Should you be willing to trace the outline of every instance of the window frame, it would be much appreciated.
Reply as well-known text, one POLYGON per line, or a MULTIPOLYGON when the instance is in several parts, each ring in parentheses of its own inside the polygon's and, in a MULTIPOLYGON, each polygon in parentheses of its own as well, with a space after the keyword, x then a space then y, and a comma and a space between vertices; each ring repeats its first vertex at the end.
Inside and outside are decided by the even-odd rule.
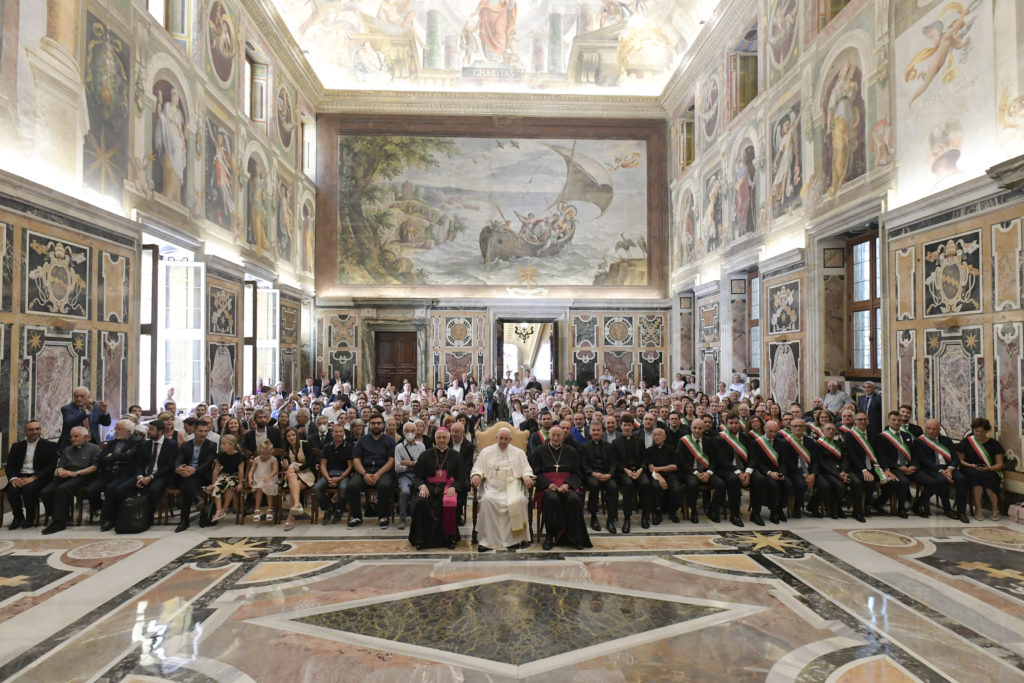
POLYGON ((143 374, 149 377, 149 388, 148 397, 143 397, 140 389, 137 397, 138 403, 144 407, 144 415, 150 416, 159 414, 164 407, 157 402, 157 348, 159 336, 159 327, 156 322, 159 311, 159 275, 160 263, 159 246, 155 244, 143 244, 141 248, 140 276, 140 350, 139 367, 140 385, 143 374), (141 367, 141 346, 148 335, 149 359, 148 368, 141 367), (148 322, 142 321, 142 308, 141 301, 148 297, 151 303, 148 322), (150 262, 151 270, 149 283, 142 281, 142 262, 150 262))
POLYGON ((157 14, 158 9, 152 6, 155 0, 146 0, 146 11, 173 39, 181 44, 184 48, 188 50, 190 39, 190 28, 192 21, 192 3, 188 0, 162 0, 162 13, 157 14), (176 15, 180 20, 180 31, 172 29, 172 15, 176 15))
POLYGON ((267 62, 249 40, 245 40, 245 102, 248 118, 254 123, 266 129, 268 123, 268 106, 269 66, 267 62))
POLYGON ((847 377, 872 378, 881 376, 880 360, 882 335, 881 324, 881 263, 880 259, 881 243, 879 230, 871 230, 848 240, 846 247, 846 277, 848 284, 846 293, 848 319, 849 323, 847 337, 849 347, 847 359, 847 377), (869 319, 871 331, 869 336, 871 368, 856 368, 856 352, 854 318, 858 312, 869 312, 869 319), (854 249, 864 243, 869 243, 869 275, 870 289, 869 296, 865 299, 857 301, 855 296, 854 267, 854 249))
POLYGON ((817 11, 819 31, 822 30, 846 8, 853 0, 817 0, 817 11), (842 3, 841 7, 835 8, 835 3, 842 3))
POLYGON ((696 160, 696 117, 695 102, 691 101, 689 105, 683 112, 680 118, 677 130, 678 140, 678 167, 680 173, 690 167, 696 160))
POLYGON ((754 21, 744 32, 742 41, 728 54, 729 99, 730 119, 734 119, 754 101, 761 92, 760 73, 760 56, 759 37, 755 40, 755 50, 743 49, 746 38, 751 32, 758 33, 758 22, 754 21), (744 83, 752 84, 752 92, 747 93, 748 88, 744 88, 744 93, 739 92, 744 83), (741 72, 753 74, 753 80, 740 78, 741 72), (745 60, 752 60, 752 68, 744 68, 745 60), (741 95, 749 94, 749 98, 743 99, 741 95))
POLYGON ((185 387, 171 382, 167 372, 167 342, 173 339, 177 343, 198 343, 198 366, 190 379, 193 387, 189 389, 189 394, 195 393, 190 404, 194 405, 206 399, 206 357, 207 353, 206 340, 206 280, 205 263, 187 259, 177 260, 161 259, 158 270, 158 307, 155 316, 158 332, 165 341, 165 344, 156 343, 157 383, 161 386, 175 385, 176 393, 176 403, 185 408, 190 407, 185 395, 185 387), (188 267, 197 271, 199 280, 195 287, 198 291, 196 302, 198 306, 198 315, 195 327, 172 327, 167 325, 166 318, 170 305, 166 298, 167 278, 170 270, 176 267, 188 267))
POLYGON ((258 312, 256 302, 256 291, 258 287, 258 280, 245 279, 243 287, 243 301, 242 305, 243 321, 243 377, 248 381, 247 394, 251 395, 256 393, 256 352, 257 348, 256 339, 256 334, 258 319, 258 312))
POLYGON ((762 357, 762 342, 760 322, 760 311, 761 281, 759 271, 755 269, 749 272, 747 276, 747 290, 748 294, 747 307, 747 364, 746 373, 748 377, 753 374, 760 375, 760 368, 762 357), (754 357, 753 351, 754 347, 753 332, 756 328, 757 332, 757 365, 753 365, 754 357), (754 293, 755 282, 757 289, 756 297, 754 293), (755 318, 755 301, 757 305, 755 318))

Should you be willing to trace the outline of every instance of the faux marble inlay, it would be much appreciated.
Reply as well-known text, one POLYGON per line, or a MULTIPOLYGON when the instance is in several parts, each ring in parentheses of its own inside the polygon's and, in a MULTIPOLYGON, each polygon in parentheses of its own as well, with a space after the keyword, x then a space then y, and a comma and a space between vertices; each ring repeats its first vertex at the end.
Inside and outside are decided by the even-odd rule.
POLYGON ((916 541, 909 537, 898 533, 882 530, 856 530, 849 533, 849 536, 855 540, 865 544, 883 547, 906 547, 915 545, 916 541))
POLYGON ((578 649, 585 644, 594 645, 722 612, 720 608, 519 580, 506 580, 328 612, 295 619, 302 623, 430 648, 518 666, 578 649))

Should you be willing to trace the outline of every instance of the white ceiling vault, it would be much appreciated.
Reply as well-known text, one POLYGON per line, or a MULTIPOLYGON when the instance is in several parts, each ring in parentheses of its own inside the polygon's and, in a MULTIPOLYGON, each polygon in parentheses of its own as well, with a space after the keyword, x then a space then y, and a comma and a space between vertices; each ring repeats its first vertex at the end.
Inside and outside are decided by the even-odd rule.
POLYGON ((675 69, 718 4, 718 0, 270 0, 325 88, 332 90, 471 93, 514 93, 646 96, 660 96, 675 69))

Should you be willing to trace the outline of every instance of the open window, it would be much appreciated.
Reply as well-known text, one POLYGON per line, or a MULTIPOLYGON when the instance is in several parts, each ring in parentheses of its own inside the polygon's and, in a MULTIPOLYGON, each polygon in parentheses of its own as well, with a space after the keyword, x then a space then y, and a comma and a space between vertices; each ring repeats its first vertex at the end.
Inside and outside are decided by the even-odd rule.
POLYGON ((678 155, 679 171, 681 172, 693 164, 696 155, 695 144, 696 137, 695 132, 696 119, 695 112, 695 106, 692 102, 684 112, 679 122, 678 133, 678 155))
POLYGON ((759 374, 761 361, 761 332, 759 323, 760 317, 760 280, 758 271, 755 270, 748 274, 748 362, 746 370, 748 375, 759 374))
POLYGON ((881 329, 882 325, 881 310, 880 238, 877 229, 853 239, 848 244, 847 264, 848 269, 847 280, 849 284, 848 301, 850 316, 850 345, 851 353, 849 375, 876 377, 880 375, 882 362, 881 329))
POLYGON ((191 22, 189 0, 146 0, 147 11, 173 38, 187 48, 189 37, 189 29, 191 22))
POLYGON ((248 110, 249 116, 252 121, 265 127, 267 123, 267 89, 268 67, 266 62, 250 41, 245 42, 245 100, 248 110))
POLYGON ((730 106, 732 119, 750 104, 758 94, 758 30, 756 22, 745 34, 729 55, 730 106))

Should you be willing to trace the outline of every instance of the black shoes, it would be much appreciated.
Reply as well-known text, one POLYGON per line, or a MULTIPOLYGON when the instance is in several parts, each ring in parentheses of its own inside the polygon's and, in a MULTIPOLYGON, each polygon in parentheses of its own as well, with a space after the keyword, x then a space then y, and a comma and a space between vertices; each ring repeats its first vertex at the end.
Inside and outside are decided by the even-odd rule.
POLYGON ((630 534, 631 524, 630 519, 627 515, 623 524, 622 529, 622 534, 630 534))
POLYGON ((542 546, 543 550, 548 551, 553 548, 553 541, 551 537, 546 537, 544 542, 542 546))
POLYGON ((183 520, 176 526, 175 531, 176 533, 184 531, 188 529, 190 525, 189 520, 183 520))
POLYGON ((28 528, 28 525, 25 525, 25 521, 24 517, 15 517, 12 521, 8 528, 10 530, 15 530, 24 526, 24 528, 28 528))
POLYGON ((591 528, 595 531, 600 531, 601 528, 598 520, 597 515, 591 515, 591 519, 590 524, 591 528))
POLYGON ((691 511, 690 518, 691 523, 695 524, 699 524, 699 517, 697 509, 693 508, 691 511))
POLYGON ((483 553, 490 552, 493 550, 490 548, 485 546, 479 545, 478 544, 477 549, 478 553, 483 553))
POLYGON ((708 513, 709 519, 714 523, 720 523, 721 519, 719 512, 717 510, 713 510, 708 513))
POLYGON ((674 512, 669 513, 668 518, 671 522, 676 523, 680 523, 680 519, 678 515, 673 511, 674 512))
POLYGON ((66 522, 54 521, 41 531, 43 535, 50 535, 66 529, 66 522))
POLYGON ((908 514, 906 510, 902 508, 900 508, 897 512, 897 516, 902 519, 906 519, 908 518, 908 514))
MULTIPOLYGON (((615 535, 617 532, 614 520, 608 520, 606 527, 606 529, 610 535, 615 535)), ((628 528, 623 528, 628 532, 628 528)))
POLYGON ((641 520, 641 527, 644 529, 648 529, 650 526, 650 520, 647 514, 643 514, 641 520))
POLYGON ((964 511, 960 511, 959 514, 958 518, 960 522, 965 523, 969 523, 969 519, 967 515, 964 511))
POLYGON ((113 529, 115 525, 114 522, 106 521, 101 524, 100 529, 101 532, 105 532, 113 529))
POLYGON ((660 512, 655 512, 653 516, 652 523, 652 524, 656 526, 661 524, 662 520, 662 516, 660 512))
POLYGON ((362 518, 354 518, 350 519, 347 525, 348 528, 354 528, 362 524, 362 518))
POLYGON ((794 511, 792 515, 793 519, 800 519, 802 516, 802 509, 800 505, 797 505, 794 509, 794 511))
POLYGON ((860 523, 866 523, 866 520, 863 514, 858 513, 854 513, 853 515, 853 519, 860 523))
POLYGON ((774 524, 780 524, 780 518, 779 514, 777 510, 772 510, 770 514, 770 522, 774 524))
POLYGON ((764 521, 758 513, 751 513, 749 518, 751 522, 758 526, 765 526, 764 521))
POLYGON ((389 526, 389 522, 388 518, 384 517, 380 517, 382 518, 379 518, 379 528, 382 529, 387 529, 389 526))
POLYGON ((733 514, 730 518, 730 522, 735 526, 740 527, 744 526, 743 522, 741 518, 738 514, 733 514))

